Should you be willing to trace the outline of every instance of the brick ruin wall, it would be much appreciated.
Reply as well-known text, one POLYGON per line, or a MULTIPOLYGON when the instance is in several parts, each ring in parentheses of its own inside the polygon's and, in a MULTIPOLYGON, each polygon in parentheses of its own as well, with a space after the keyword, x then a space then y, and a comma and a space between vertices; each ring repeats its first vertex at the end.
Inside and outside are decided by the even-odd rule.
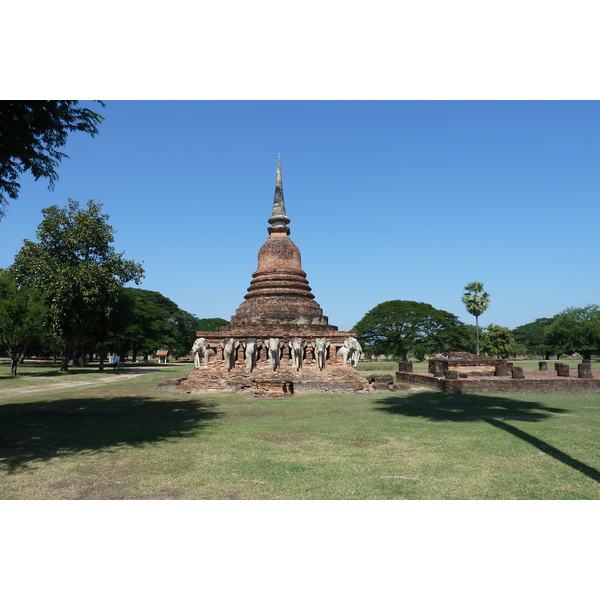
POLYGON ((396 372, 396 381, 418 385, 428 386, 443 392, 459 394, 488 393, 574 393, 585 394, 589 393, 600 394, 600 378, 560 377, 556 375, 551 377, 538 378, 527 373, 524 379, 513 379, 509 377, 490 377, 470 379, 451 379, 437 378, 426 374, 402 372, 396 372))
POLYGON ((259 351, 257 363, 252 372, 247 368, 242 340, 248 338, 247 331, 245 336, 230 336, 240 341, 234 365, 230 371, 225 363, 220 342, 223 338, 223 332, 198 332, 198 337, 206 337, 215 353, 210 357, 207 365, 203 364, 186 378, 173 383, 181 392, 195 394, 222 392, 234 392, 250 396, 285 397, 293 394, 330 392, 337 393, 369 393, 369 384, 359 372, 349 364, 343 365, 343 357, 338 355, 337 351, 350 332, 329 332, 325 335, 330 341, 324 368, 320 370, 316 363, 310 337, 303 338, 308 342, 301 367, 298 371, 292 366, 291 350, 288 345, 289 338, 302 336, 284 335, 282 330, 274 329, 271 335, 259 338, 278 337, 284 342, 279 367, 274 371, 267 354, 267 349, 263 346, 259 351))
MULTIPOLYGON (((495 374, 496 367, 500 366, 504 366, 508 367, 509 363, 505 360, 482 357, 477 357, 472 354, 473 358, 455 358, 430 360, 428 366, 428 373, 434 373, 439 369, 441 373, 450 370, 455 370, 460 374, 468 376, 476 376, 480 377, 491 376, 495 374)), ((468 354, 466 353, 453 353, 456 354, 468 354)))

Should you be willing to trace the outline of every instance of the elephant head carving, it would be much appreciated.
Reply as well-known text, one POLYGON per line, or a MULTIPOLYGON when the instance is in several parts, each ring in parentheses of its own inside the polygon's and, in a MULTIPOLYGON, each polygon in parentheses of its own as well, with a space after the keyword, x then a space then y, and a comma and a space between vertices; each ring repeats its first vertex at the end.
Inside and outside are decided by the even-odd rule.
POLYGON ((194 364, 195 368, 199 368, 201 363, 204 362, 204 366, 208 366, 209 355, 214 354, 214 350, 210 349, 209 342, 204 338, 197 338, 192 347, 192 353, 194 360, 194 364))
POLYGON ((344 366, 346 366, 348 359, 353 367, 356 367, 359 361, 362 356, 362 348, 360 344, 356 338, 345 338, 343 345, 338 351, 338 355, 342 355, 344 362, 344 366))
POLYGON ((283 348, 284 344, 279 338, 269 338, 265 344, 267 350, 270 363, 274 371, 276 371, 280 363, 283 348))
POLYGON ((317 365, 320 370, 323 370, 326 360, 327 354, 327 350, 330 346, 330 342, 325 338, 315 338, 312 344, 317 365))
POLYGON ((258 358, 259 351, 262 346, 262 342, 254 338, 248 338, 242 342, 245 352, 245 361, 248 369, 251 373, 256 365, 258 358))
POLYGON ((304 357, 305 349, 307 345, 307 341, 300 338, 294 338, 289 341, 289 345, 290 349, 292 362, 293 366, 297 371, 301 369, 303 362, 304 357))
POLYGON ((227 339, 223 340, 219 343, 223 349, 223 353, 224 361, 227 366, 228 372, 234 367, 237 357, 237 349, 239 346, 239 341, 232 338, 227 339))

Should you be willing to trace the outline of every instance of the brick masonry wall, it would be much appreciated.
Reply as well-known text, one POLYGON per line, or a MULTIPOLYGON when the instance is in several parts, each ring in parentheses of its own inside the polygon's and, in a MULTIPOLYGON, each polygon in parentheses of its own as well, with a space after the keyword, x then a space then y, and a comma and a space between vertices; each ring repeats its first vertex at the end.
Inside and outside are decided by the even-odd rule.
MULTIPOLYGON (((242 365, 245 369, 244 350, 241 342, 251 336, 264 342, 270 338, 277 338, 284 342, 282 362, 291 359, 288 343, 293 337, 299 337, 308 342, 305 355, 305 363, 314 363, 314 349, 309 345, 318 337, 326 338, 331 342, 328 351, 327 364, 343 364, 343 357, 337 355, 337 351, 348 337, 355 337, 355 331, 337 331, 337 329, 325 331, 321 331, 309 326, 304 327, 296 326, 285 327, 281 326, 269 329, 264 326, 251 328, 247 326, 242 328, 223 328, 218 332, 197 332, 197 338, 203 337, 209 341, 211 348, 217 353, 210 358, 209 363, 223 361, 223 356, 220 341, 225 339, 232 338, 239 340, 240 345, 237 351, 236 365, 242 365)), ((268 361, 266 349, 263 345, 259 352, 259 361, 268 361)))
POLYGON ((457 379, 453 380, 437 378, 424 374, 397 372, 395 381, 428 386, 444 392, 461 394, 484 393, 600 393, 600 379, 586 379, 574 377, 565 378, 565 377, 517 379, 499 377, 475 379, 457 379))
POLYGON ((233 368, 229 372, 223 362, 216 361, 193 371, 187 379, 179 382, 180 392, 189 393, 235 392, 251 396, 259 396, 282 397, 293 394, 330 392, 337 393, 367 393, 370 385, 355 368, 338 363, 327 362, 322 372, 313 361, 305 360, 301 369, 297 370, 293 368, 289 359, 284 357, 275 372, 270 363, 263 358, 252 372, 248 370, 245 363, 238 360, 233 368))

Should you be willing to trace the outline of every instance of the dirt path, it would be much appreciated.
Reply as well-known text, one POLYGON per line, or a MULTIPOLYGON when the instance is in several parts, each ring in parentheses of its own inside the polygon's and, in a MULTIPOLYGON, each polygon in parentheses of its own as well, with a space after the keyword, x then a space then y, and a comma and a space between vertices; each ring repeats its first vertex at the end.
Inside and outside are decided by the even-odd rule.
MULTIPOLYGON (((47 383, 39 385, 31 385, 0 392, 0 397, 5 398, 11 396, 52 390, 65 388, 80 387, 97 387, 112 382, 130 379, 155 370, 156 369, 140 369, 132 368, 126 373, 104 377, 93 381, 67 381, 51 383, 47 383)), ((55 381, 55 377, 39 377, 42 379, 55 381)))

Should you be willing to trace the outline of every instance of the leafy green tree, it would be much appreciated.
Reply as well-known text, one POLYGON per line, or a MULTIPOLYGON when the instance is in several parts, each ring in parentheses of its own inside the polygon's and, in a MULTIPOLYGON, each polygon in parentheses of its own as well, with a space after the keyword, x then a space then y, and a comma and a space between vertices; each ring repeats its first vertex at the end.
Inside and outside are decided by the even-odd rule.
POLYGON ((509 328, 491 324, 484 329, 481 338, 481 346, 484 353, 490 356, 507 357, 514 353, 515 341, 509 328))
POLYGON ((464 324, 462 328, 464 332, 464 340, 461 346, 462 346, 461 351, 472 353, 476 353, 477 343, 477 329, 475 325, 469 324, 464 324))
POLYGON ((201 319, 179 308, 177 304, 158 292, 127 287, 122 289, 119 325, 114 328, 116 332, 113 338, 114 344, 118 346, 120 355, 126 355, 130 350, 134 360, 138 353, 143 354, 145 359, 159 349, 166 349, 176 357, 188 355, 196 335, 196 331, 205 330, 204 325, 228 324, 224 319, 201 319))
POLYGON ((140 289, 125 287, 122 291, 119 317, 120 325, 113 339, 113 346, 116 345, 121 356, 131 353, 134 361, 139 353, 144 356, 144 360, 159 349, 170 349, 174 339, 174 329, 171 317, 179 310, 176 304, 158 292, 140 289))
POLYGON ((552 322, 548 327, 548 340, 553 346, 557 355, 579 353, 585 358, 591 358, 593 354, 600 353, 600 306, 592 304, 581 308, 571 307, 554 316, 552 322))
POLYGON ((199 319, 194 315, 180 309, 175 318, 176 332, 175 344, 171 348, 171 352, 176 358, 190 354, 191 347, 196 338, 196 331, 217 331, 220 327, 230 322, 220 318, 211 318, 199 319), (208 323, 211 328, 208 329, 204 326, 208 323))
POLYGON ((220 327, 224 326, 229 324, 229 321, 221 318, 203 318, 198 320, 198 331, 219 331, 220 327))
POLYGON ((102 116, 88 109, 78 107, 78 101, 0 101, 0 220, 5 214, 8 198, 14 200, 18 198, 20 186, 17 180, 20 174, 30 171, 36 181, 42 177, 49 180, 49 189, 54 189, 54 183, 58 178, 56 168, 62 159, 68 156, 59 150, 66 144, 68 134, 77 130, 90 134, 93 138, 98 132, 97 125, 104 121, 102 116))
POLYGON ((413 301, 394 300, 381 303, 369 311, 354 327, 358 340, 375 354, 390 354, 407 361, 409 352, 413 353, 418 359, 428 354, 444 351, 462 350, 468 336, 463 325, 455 315, 435 308, 429 304, 413 301))
POLYGON ((480 282, 474 281, 465 286, 466 293, 461 297, 462 302, 464 303, 467 311, 476 318, 476 353, 479 354, 479 329, 478 318, 488 307, 490 303, 490 297, 488 293, 484 291, 484 284, 480 282))
POLYGON ((533 322, 518 327, 512 330, 513 336, 516 344, 524 347, 527 354, 541 355, 548 361, 553 348, 549 341, 548 335, 549 331, 549 326, 552 322, 552 318, 539 318, 533 322))
POLYGON ((44 307, 40 293, 27 287, 19 287, 14 276, 6 270, 0 270, 0 349, 6 352, 11 361, 11 376, 16 376, 18 366, 25 356, 28 349, 42 339, 44 331, 44 307))
POLYGON ((12 269, 20 285, 26 285, 43 292, 49 320, 55 333, 63 341, 64 347, 61 371, 66 371, 76 342, 88 341, 92 337, 103 337, 110 316, 118 303, 118 293, 124 283, 131 281, 138 283, 143 276, 143 269, 140 264, 123 258, 123 253, 117 253, 112 245, 114 238, 113 228, 107 223, 108 215, 101 213, 101 204, 92 200, 88 201, 86 209, 80 209, 78 202, 69 199, 68 207, 61 208, 55 205, 42 211, 44 218, 37 231, 38 243, 27 240, 15 259, 12 269))

